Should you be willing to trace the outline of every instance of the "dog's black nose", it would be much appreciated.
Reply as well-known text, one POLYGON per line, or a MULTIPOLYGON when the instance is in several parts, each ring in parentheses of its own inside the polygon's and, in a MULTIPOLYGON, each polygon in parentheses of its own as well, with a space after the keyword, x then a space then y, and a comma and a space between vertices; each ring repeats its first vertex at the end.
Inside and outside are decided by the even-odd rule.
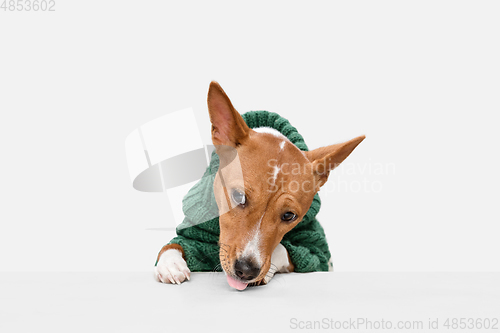
POLYGON ((234 268, 235 268, 235 272, 238 278, 239 278, 244 281, 249 281, 255 278, 260 274, 261 268, 256 266, 252 261, 246 260, 236 260, 234 268))

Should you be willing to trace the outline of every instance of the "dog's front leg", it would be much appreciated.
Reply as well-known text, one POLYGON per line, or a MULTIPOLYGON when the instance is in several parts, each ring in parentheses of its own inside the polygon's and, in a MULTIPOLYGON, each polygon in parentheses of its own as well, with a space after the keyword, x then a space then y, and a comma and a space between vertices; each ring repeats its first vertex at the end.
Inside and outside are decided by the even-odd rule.
POLYGON ((184 258, 184 252, 181 246, 177 244, 170 244, 163 247, 158 255, 157 264, 155 267, 154 272, 155 279, 159 282, 176 284, 180 284, 186 280, 190 280, 190 271, 184 258))
POLYGON ((294 271, 294 266, 290 259, 289 255, 285 247, 281 243, 280 242, 273 252, 271 258, 271 266, 265 277, 261 280, 255 283, 255 285, 265 285, 273 278, 274 274, 279 273, 288 273, 294 271))

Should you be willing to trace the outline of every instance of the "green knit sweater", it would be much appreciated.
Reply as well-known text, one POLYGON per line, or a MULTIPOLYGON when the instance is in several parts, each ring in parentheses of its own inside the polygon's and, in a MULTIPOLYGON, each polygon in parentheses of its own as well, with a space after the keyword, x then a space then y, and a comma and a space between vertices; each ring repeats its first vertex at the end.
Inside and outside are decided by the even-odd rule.
MULTIPOLYGON (((219 158, 214 151, 209 165, 202 179, 192 187, 183 199, 183 211, 186 219, 177 227, 177 237, 173 238, 169 244, 178 244, 182 246, 188 266, 191 271, 222 271, 219 259, 219 248, 218 243, 220 231, 218 217, 209 219, 217 215, 218 210, 213 191, 213 182, 219 166, 219 158), (207 221, 202 223, 198 221, 207 221)), ((310 207, 303 220, 284 236, 281 242, 288 252, 297 272, 328 271, 330 255, 324 231, 316 218, 320 208, 320 197, 316 194, 310 207)), ((300 149, 304 151, 308 150, 303 138, 293 126, 284 118, 275 113, 264 111, 251 111, 241 115, 250 128, 254 128, 266 126, 278 130, 300 149)))

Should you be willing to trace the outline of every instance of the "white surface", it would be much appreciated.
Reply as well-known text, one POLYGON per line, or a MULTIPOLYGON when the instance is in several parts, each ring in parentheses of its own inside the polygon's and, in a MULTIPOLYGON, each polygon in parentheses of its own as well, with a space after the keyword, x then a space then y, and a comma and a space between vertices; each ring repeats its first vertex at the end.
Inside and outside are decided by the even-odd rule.
MULTIPOLYGON (((372 322, 384 320, 392 323, 421 321, 424 326, 423 330, 397 330, 412 332, 427 332, 428 319, 439 320, 440 332, 447 331, 442 326, 447 318, 500 318, 500 273, 343 273, 279 274, 266 286, 249 288, 241 293, 229 288, 223 273, 192 273, 190 281, 181 285, 171 285, 161 284, 153 280, 152 273, 95 273, 0 273, 0 331, 5 332, 188 332, 195 330, 207 332, 273 332, 298 331, 292 327, 299 322, 328 320, 343 321, 365 319, 372 322)), ((338 331, 367 332, 363 328, 338 331)), ((396 330, 375 330, 388 333, 396 330)))
MULTIPOLYGON (((299 129, 311 149, 366 134, 367 138, 332 175, 321 193, 322 207, 319 218, 326 230, 336 271, 500 271, 499 213, 498 96, 500 89, 500 1, 316 1, 312 2, 258 1, 243 5, 228 1, 125 1, 56 1, 55 12, 0 12, 0 185, 0 271, 151 271, 157 252, 173 235, 145 229, 175 227, 164 195, 136 192, 130 184, 124 145, 125 139, 136 127, 171 112, 190 107, 208 120, 206 101, 209 81, 218 80, 239 111, 267 109, 281 114, 299 129)), ((204 143, 209 143, 210 127, 199 123, 204 143)))
POLYGON ((127 136, 125 140, 125 144, 127 163, 128 168, 132 184, 134 180, 140 173, 149 168, 149 165, 145 153, 142 141, 140 136, 139 129, 135 129, 127 136))

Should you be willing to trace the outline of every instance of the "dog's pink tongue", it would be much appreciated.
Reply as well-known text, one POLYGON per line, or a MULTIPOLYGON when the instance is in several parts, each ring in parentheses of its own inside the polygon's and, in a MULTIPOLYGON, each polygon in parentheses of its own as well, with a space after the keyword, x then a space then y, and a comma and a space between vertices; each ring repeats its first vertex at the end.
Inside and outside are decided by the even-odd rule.
POLYGON ((249 284, 241 282, 233 278, 228 275, 226 275, 228 283, 230 286, 238 290, 244 290, 247 286, 249 284))

